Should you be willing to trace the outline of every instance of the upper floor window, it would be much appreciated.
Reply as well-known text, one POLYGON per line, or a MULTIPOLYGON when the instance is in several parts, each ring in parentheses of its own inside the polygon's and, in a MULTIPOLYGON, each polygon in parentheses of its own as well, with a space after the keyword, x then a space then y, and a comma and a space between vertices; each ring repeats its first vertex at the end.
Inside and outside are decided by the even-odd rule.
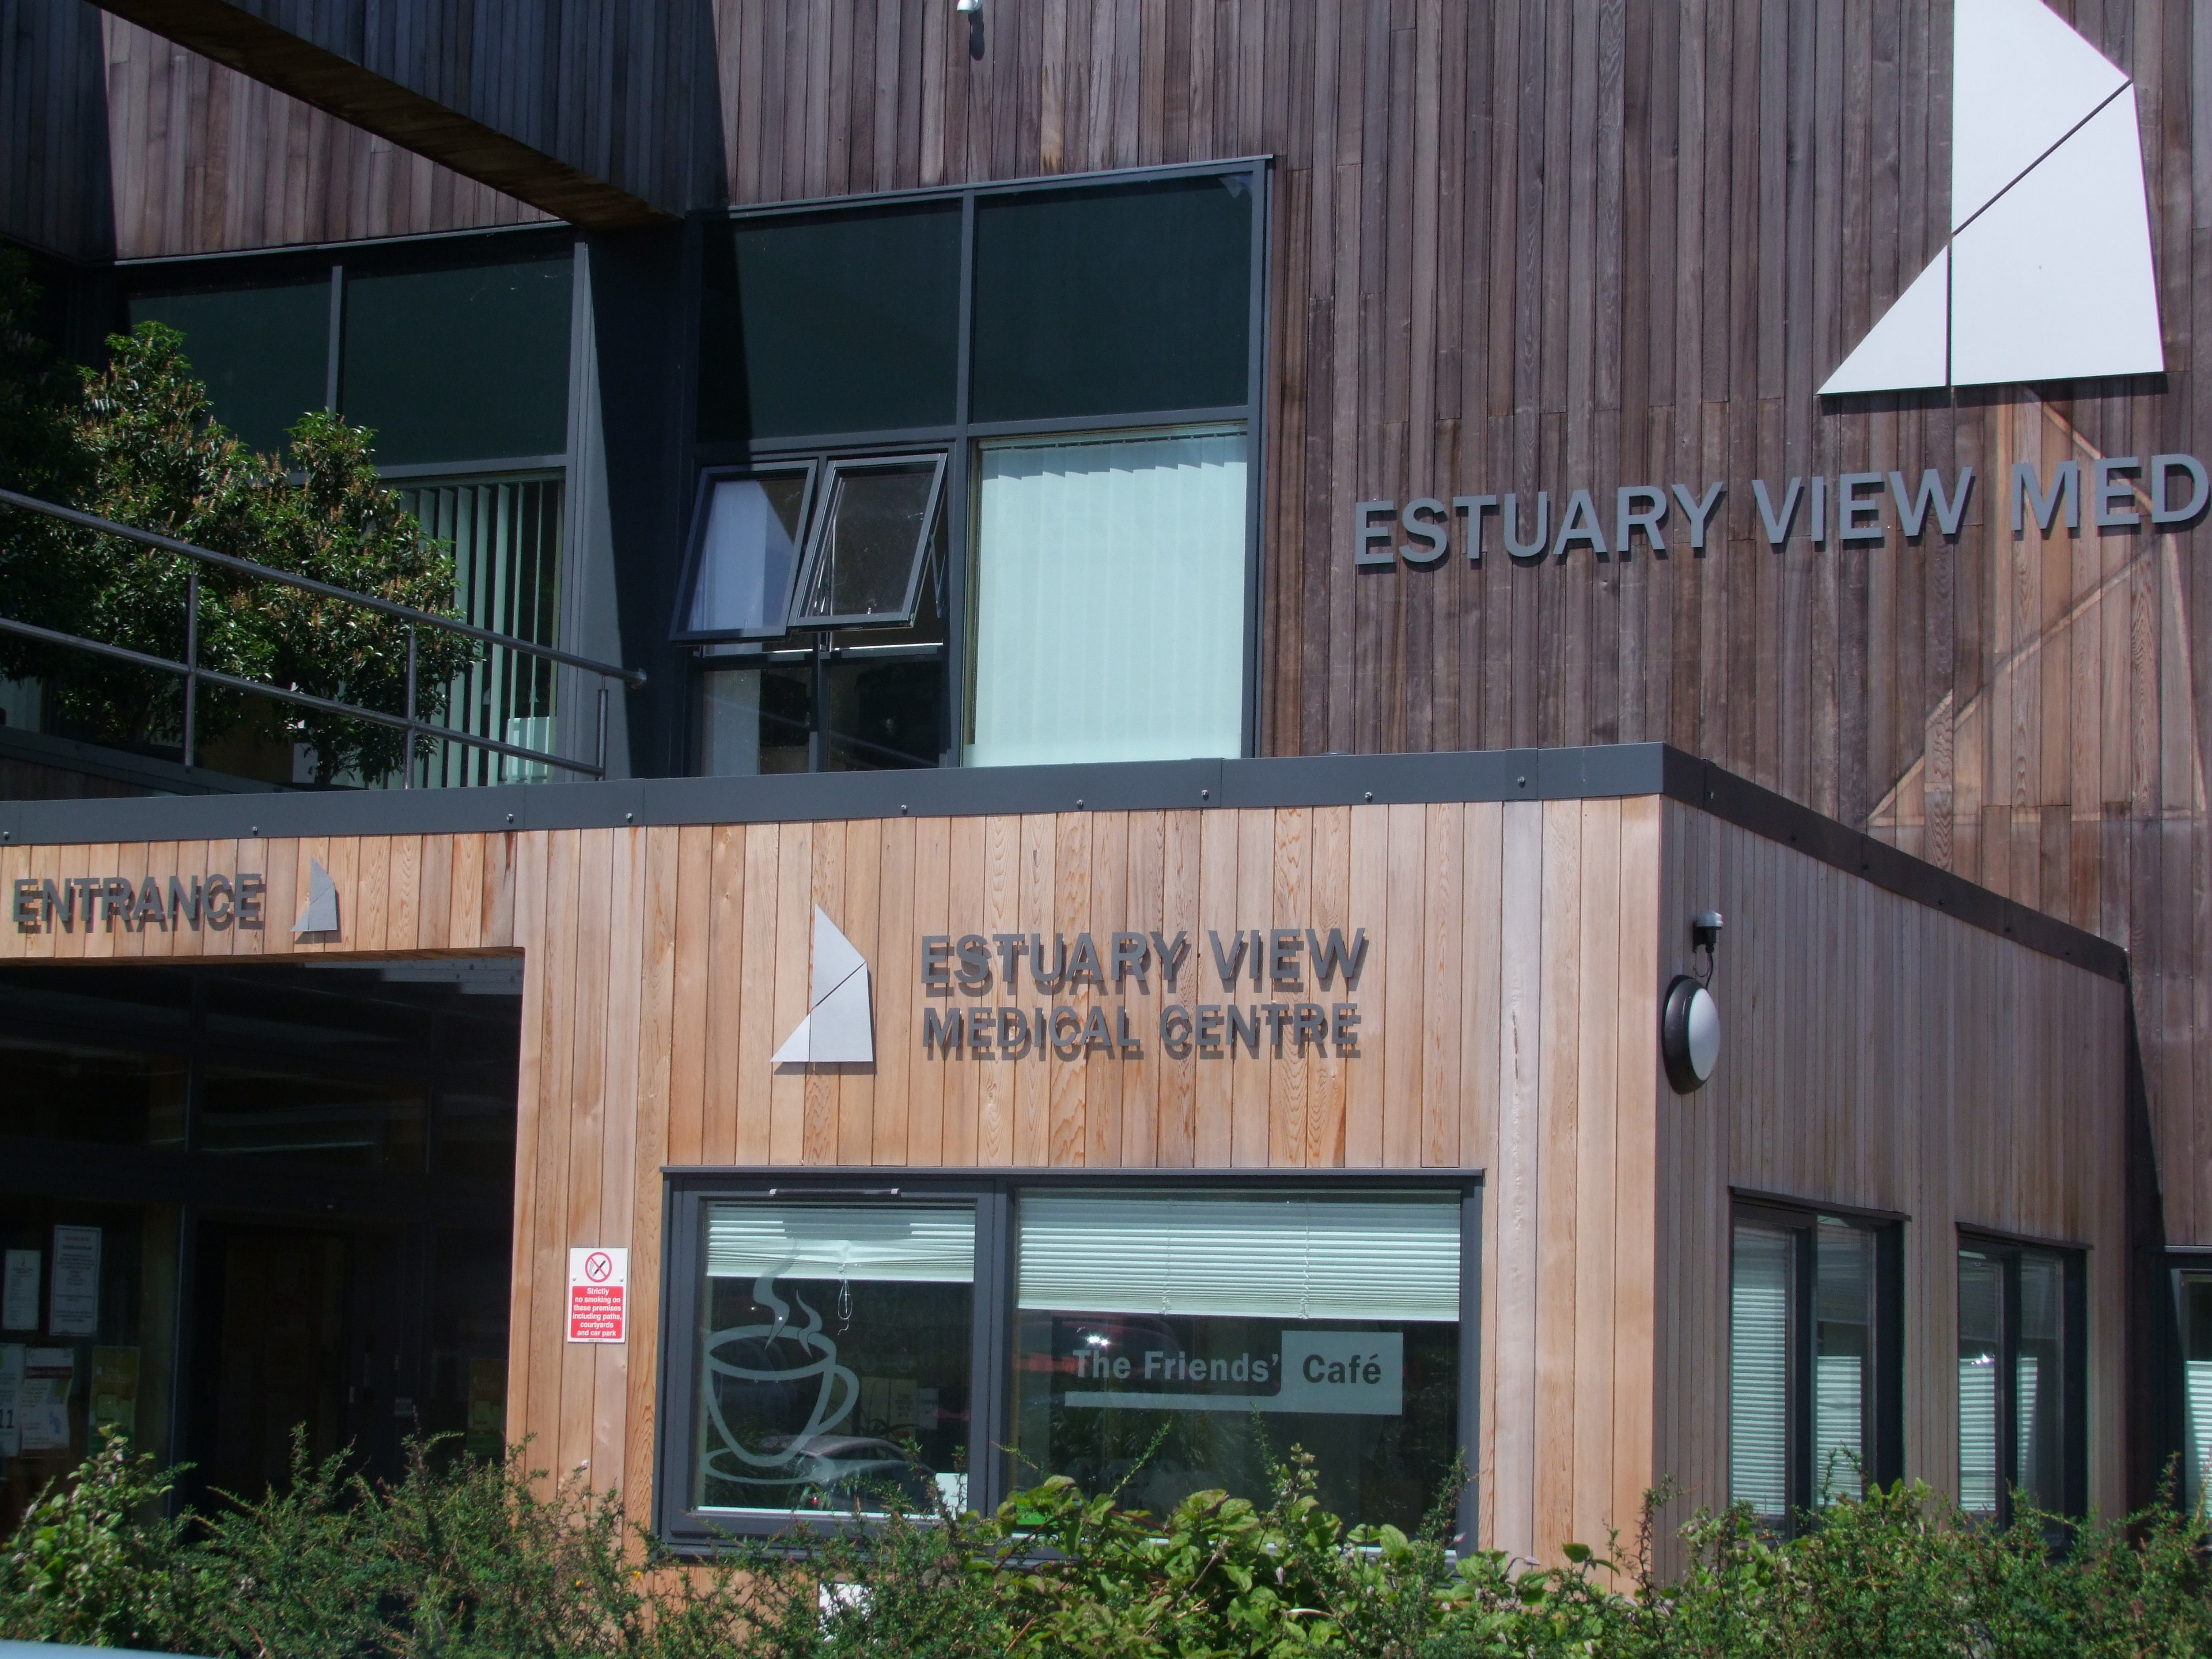
POLYGON ((1739 1204, 1733 1227, 1729 1342, 1729 1499, 1748 1504, 1763 1521, 1786 1531, 1802 1513, 1901 1475, 1902 1342, 1899 1320, 1900 1254, 1896 1225, 1763 1204, 1739 1204))
POLYGON ((1966 1510, 2009 1526, 2022 1502, 2052 1516, 2080 1515, 2087 1509, 2086 1405, 2086 1267, 2081 1253, 1971 1237, 1961 1243, 1958 1267, 1959 1472, 1960 1504, 1966 1510))
POLYGON ((1251 436, 1258 394, 1260 190, 1265 171, 1246 165, 1096 180, 989 187, 886 204, 745 214, 708 230, 701 267, 696 500, 673 633, 697 653, 695 752, 702 772, 1234 756, 1248 744, 1251 620, 1256 592, 1251 436))

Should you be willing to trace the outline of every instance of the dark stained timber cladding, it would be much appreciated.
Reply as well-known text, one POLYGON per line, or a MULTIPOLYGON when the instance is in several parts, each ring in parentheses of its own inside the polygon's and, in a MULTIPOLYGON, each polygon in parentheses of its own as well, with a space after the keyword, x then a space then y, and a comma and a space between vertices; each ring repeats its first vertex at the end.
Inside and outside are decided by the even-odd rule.
POLYGON ((214 417, 259 453, 282 453, 290 428, 306 411, 323 408, 327 389, 331 284, 326 277, 246 289, 133 295, 127 306, 131 324, 157 322, 180 331, 192 374, 206 385, 214 417))
POLYGON ((1029 420, 1229 406, 1247 402, 1252 193, 1246 178, 1231 176, 1121 187, 987 198, 978 204, 973 416, 978 421, 1029 420))
POLYGON ((706 233, 700 325, 700 436, 709 442, 947 425, 954 419, 957 358, 960 208, 954 201, 851 213, 816 214, 712 224, 706 233))
POLYGON ((346 283, 340 404, 349 422, 374 428, 379 463, 390 465, 556 454, 566 450, 573 258, 566 254, 544 258, 352 277, 346 283))

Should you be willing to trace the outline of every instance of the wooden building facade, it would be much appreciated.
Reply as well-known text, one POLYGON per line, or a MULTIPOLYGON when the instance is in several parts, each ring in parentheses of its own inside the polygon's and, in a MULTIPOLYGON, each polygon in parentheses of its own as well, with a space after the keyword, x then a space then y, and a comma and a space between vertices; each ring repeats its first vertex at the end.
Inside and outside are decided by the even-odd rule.
POLYGON ((1644 1486, 1675 1477, 1684 1512, 1730 1491, 1731 1216, 1796 1205, 1880 1231, 1895 1261, 1904 1412, 1893 1468, 1960 1491, 1960 1239, 2065 1246, 2083 1263, 2085 1498, 2108 1511, 2148 1498, 2162 1458, 2185 1449, 2171 1271, 2212 1237, 2212 837, 2203 782, 2212 732, 2212 598, 2194 574, 2205 521, 2016 527, 2006 507, 2014 471, 2212 452, 2192 364, 2202 234, 2212 224, 2212 36, 2181 3, 2050 7, 2130 82, 2138 113, 2164 373, 1823 398, 1819 388, 1947 242, 1957 68, 1945 0, 1615 6, 1583 0, 986 0, 978 22, 940 0, 736 0, 580 9, 569 36, 526 28, 529 7, 425 8, 427 52, 347 41, 343 0, 303 9, 304 58, 267 22, 210 35, 202 5, 7 0, 14 46, 15 155, 70 156, 0 191, 0 232, 139 294, 259 266, 332 286, 447 246, 576 247, 567 431, 525 458, 565 489, 563 642, 650 672, 616 720, 619 781, 579 806, 495 789, 468 803, 26 806, 0 856, 8 879, 214 870, 241 838, 267 843, 264 933, 9 933, 4 951, 41 956, 521 954, 526 967, 508 1423, 655 1514, 663 1169, 1462 1170, 1480 1189, 1478 1488, 1483 1540, 1539 1555, 1633 1519, 1644 1486), (736 213, 982 200, 969 189, 1219 162, 1261 178, 1246 738, 1206 802, 1119 772, 1003 787, 948 767, 875 793, 828 780, 692 781, 695 651, 670 635, 709 454, 696 428, 700 241, 736 213), (1352 1060, 992 1063, 921 1057, 920 940, 936 934, 1261 929, 1367 928, 1369 1020, 1352 1060), (875 969, 875 1071, 800 1075, 767 1063, 807 1009, 811 915, 818 903, 875 969), (1759 489, 1933 471, 1966 494, 1957 527, 1909 533, 1887 493, 1874 538, 1765 529, 1759 489), (1726 1047, 1711 1085, 1678 1096, 1660 1066, 1659 1005, 1705 909, 1726 917, 1716 980, 1726 1047), (1604 534, 1532 559, 1467 559, 1459 497, 1548 495, 1553 531, 1586 489, 1604 534), (641 1325, 621 1347, 564 1343, 559 1291, 569 1246, 628 1243, 641 1325), (343 895, 339 940, 294 945, 287 931, 319 860, 343 895), (1614 538, 1616 488, 1659 487, 1669 547, 1614 538), (1449 532, 1437 560, 1389 514, 1427 499, 1449 532), (1224 795, 1231 771, 1297 763, 1279 795, 1224 795), (1696 548, 1674 484, 1722 493, 1696 548), (483 95, 501 52, 524 61, 505 98, 483 95))
MULTIPOLYGON (((1955 1285, 1962 1231, 2080 1246, 2087 1268, 2083 1443, 2089 1498, 2108 1512, 2124 1502, 2125 985, 2118 952, 1673 751, 1649 746, 1390 763, 1243 762, 1107 772, 1003 774, 990 812, 957 811, 944 790, 803 791, 653 783, 558 804, 565 827, 530 827, 532 791, 385 799, 385 833, 349 802, 322 799, 24 805, 10 808, 0 880, 21 905, 1 948, 10 964, 520 953, 524 981, 507 1429, 561 1468, 585 1466, 646 1522, 684 1455, 656 1433, 667 1387, 662 1261, 672 1180, 710 1171, 1157 1173, 1161 1188, 1208 1194, 1254 1172, 1467 1176, 1480 1183, 1476 1476, 1482 1542, 1536 1556, 1637 1522, 1644 1490, 1673 1476, 1685 1514, 1729 1492, 1731 1204, 1782 1196, 1890 1219, 1901 1243, 1903 1466, 1942 1489, 1959 1489, 1955 1285), (1052 1042, 1101 1007, 1117 1016, 1115 1045, 946 1051, 936 1024, 1005 994, 926 981, 927 945, 966 934, 1188 936, 1181 985, 1114 981, 1021 1001, 1073 1010, 1052 1042), (1357 1011, 1353 1041, 1166 1050, 1160 1012, 1223 993, 1210 952, 1254 929, 1364 937, 1366 960, 1333 994, 1357 1011), (133 886, 234 868, 266 879, 259 927, 70 925, 40 908, 46 884, 112 872, 133 886), (806 1015, 817 906, 872 969, 872 1063, 812 1066, 770 1060, 806 1015), (1711 908, 1727 918, 1711 986, 1723 1014, 1722 1060, 1708 1088, 1676 1094, 1660 1063, 1660 998, 1691 960, 1689 921, 1711 908), (569 1250, 611 1245, 630 1250, 635 1322, 620 1345, 564 1340, 569 1250), (317 866, 336 886, 338 927, 295 938, 317 866), (474 827, 520 801, 518 828, 474 827)), ((1270 997, 1237 971, 1225 1000, 1270 997)))

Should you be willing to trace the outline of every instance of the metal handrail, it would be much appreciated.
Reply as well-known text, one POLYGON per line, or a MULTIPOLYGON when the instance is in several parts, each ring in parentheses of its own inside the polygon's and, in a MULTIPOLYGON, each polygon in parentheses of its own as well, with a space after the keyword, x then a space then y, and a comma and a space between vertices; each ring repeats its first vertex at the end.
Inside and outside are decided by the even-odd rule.
POLYGON ((185 678, 182 762, 194 764, 196 693, 201 681, 299 706, 398 729, 408 734, 401 787, 411 789, 416 763, 414 739, 419 732, 505 756, 605 779, 608 689, 599 688, 596 763, 588 763, 417 719, 416 627, 429 626, 640 687, 647 682, 646 674, 282 570, 7 489, 0 489, 0 503, 139 543, 149 547, 395 616, 408 623, 404 715, 398 715, 200 667, 197 663, 200 574, 196 568, 187 573, 186 660, 180 662, 0 616, 0 631, 90 653, 154 671, 177 673, 185 678))

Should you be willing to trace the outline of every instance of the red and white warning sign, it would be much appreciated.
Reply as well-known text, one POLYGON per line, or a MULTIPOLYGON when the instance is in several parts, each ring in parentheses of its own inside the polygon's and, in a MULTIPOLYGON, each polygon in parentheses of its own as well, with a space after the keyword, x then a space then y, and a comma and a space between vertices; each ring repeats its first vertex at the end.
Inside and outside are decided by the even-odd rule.
POLYGON ((623 1343, 626 1339, 627 1291, 629 1250, 625 1248, 574 1248, 569 1251, 568 1341, 623 1343))

